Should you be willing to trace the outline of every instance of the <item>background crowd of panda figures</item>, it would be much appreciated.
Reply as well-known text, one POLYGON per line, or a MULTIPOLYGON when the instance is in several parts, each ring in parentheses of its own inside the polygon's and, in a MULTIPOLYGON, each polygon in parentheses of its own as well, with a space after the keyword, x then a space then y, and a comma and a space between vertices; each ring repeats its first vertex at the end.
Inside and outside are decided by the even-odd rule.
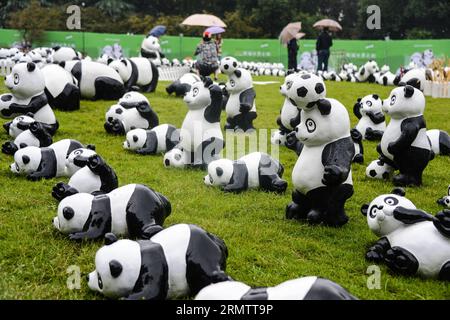
MULTIPOLYGON (((96 144, 99 152, 117 172, 122 186, 128 183, 145 183, 168 196, 174 206, 174 213, 166 222, 166 226, 181 222, 195 223, 225 239, 230 251, 228 271, 233 278, 254 285, 267 286, 300 276, 317 275, 329 278, 341 284, 353 294, 361 298, 444 298, 450 296, 449 287, 439 282, 395 277, 383 271, 384 283, 387 291, 367 291, 365 271, 368 265, 363 258, 367 246, 375 240, 359 212, 360 205, 392 189, 391 184, 368 180, 364 176, 365 166, 353 166, 356 193, 346 206, 352 222, 341 230, 322 228, 311 228, 305 225, 284 220, 284 207, 289 201, 290 188, 284 197, 251 191, 239 196, 222 194, 218 189, 209 189, 202 184, 203 172, 194 170, 162 170, 161 157, 141 157, 122 151, 122 138, 108 136, 102 126, 105 111, 111 103, 106 101, 88 102, 83 100, 81 110, 74 113, 56 112, 61 125, 55 141, 65 138, 77 139, 83 142, 96 144)), ((79 264, 83 273, 92 270, 93 257, 100 243, 86 243, 81 246, 67 241, 55 233, 49 222, 56 211, 56 204, 48 194, 55 180, 27 183, 18 177, 13 179, 8 169, 9 157, 1 157, 2 175, 1 207, 0 248, 3 256, 0 260, 2 298, 26 297, 31 298, 94 298, 83 284, 81 291, 65 291, 66 267, 79 264), (24 290, 25 282, 31 282, 33 290, 24 290)), ((432 162, 426 171, 423 188, 408 190, 408 196, 420 208, 435 213, 439 210, 434 200, 443 195, 448 178, 448 158, 441 157, 432 162)), ((257 88, 259 117, 255 122, 257 128, 273 128, 283 99, 278 93, 278 84, 257 88)), ((166 84, 161 82, 155 95, 147 95, 163 123, 171 123, 179 127, 186 112, 184 102, 162 93, 166 84)), ((328 96, 337 98, 350 108, 358 98, 375 92, 386 98, 391 89, 361 84, 327 84, 328 96)), ((428 100, 426 115, 429 127, 449 130, 444 100, 428 100)), ((293 152, 281 149, 281 161, 286 167, 286 180, 290 182, 290 174, 297 158, 293 152)), ((375 143, 367 143, 367 160, 376 158, 375 143)), ((7 92, 2 83, 1 92, 7 92)), ((1 137, 6 140, 6 135, 2 132, 1 137)), ((352 117, 353 125, 357 121, 352 117)))

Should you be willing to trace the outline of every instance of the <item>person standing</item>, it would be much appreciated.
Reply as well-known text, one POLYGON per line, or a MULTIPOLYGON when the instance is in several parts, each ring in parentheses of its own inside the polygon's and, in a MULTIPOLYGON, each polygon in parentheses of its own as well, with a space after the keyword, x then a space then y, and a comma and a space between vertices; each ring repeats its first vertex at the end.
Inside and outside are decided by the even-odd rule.
POLYGON ((333 44, 331 35, 329 33, 329 29, 325 27, 320 34, 317 40, 316 45, 316 49, 318 56, 318 71, 328 71, 328 62, 330 55, 330 48, 331 48, 333 44))
POLYGON ((299 48, 296 37, 295 39, 294 37, 293 39, 289 41, 287 46, 288 50, 288 70, 291 71, 297 72, 298 70, 297 56, 298 54, 299 48))
POLYGON ((211 33, 205 32, 203 35, 203 41, 198 45, 194 54, 196 56, 198 56, 196 67, 198 74, 204 77, 210 76, 211 74, 216 72, 219 67, 218 61, 218 55, 216 43, 211 39, 211 33))

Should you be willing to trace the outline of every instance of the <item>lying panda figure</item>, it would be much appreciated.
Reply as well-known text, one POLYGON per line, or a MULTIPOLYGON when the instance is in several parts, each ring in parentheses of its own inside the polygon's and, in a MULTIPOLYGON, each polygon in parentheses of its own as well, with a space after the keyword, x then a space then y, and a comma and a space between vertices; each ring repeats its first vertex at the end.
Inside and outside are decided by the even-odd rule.
POLYGON ((274 287, 263 287, 253 288, 241 282, 229 281, 222 282, 210 285, 201 290, 194 299, 197 300, 289 300, 358 300, 339 285, 329 280, 316 277, 304 277, 284 282, 274 287))
POLYGON ((76 149, 69 154, 66 159, 65 164, 65 177, 72 177, 75 173, 81 169, 86 165, 89 158, 97 154, 95 150, 97 148, 93 145, 88 145, 84 148, 76 149))
POLYGON ((36 181, 42 179, 50 179, 56 177, 60 177, 65 175, 65 165, 66 159, 74 149, 83 148, 83 145, 79 142, 75 140, 66 139, 57 142, 45 148, 32 147, 28 147, 18 150, 14 155, 14 162, 10 167, 12 172, 16 174, 25 174, 29 180, 36 181))
POLYGON ((124 149, 130 150, 142 155, 154 155, 171 151, 174 147, 180 143, 180 133, 178 129, 171 125, 167 124, 163 124, 154 128, 151 130, 138 129, 132 130, 127 133, 126 140, 124 143, 124 149))
POLYGON ((158 84, 159 72, 156 66, 150 59, 136 57, 128 59, 124 58, 120 60, 108 60, 109 66, 118 72, 124 83, 126 91, 129 91, 136 87, 143 92, 155 92, 158 84))
POLYGON ((45 78, 45 93, 48 99, 49 104, 52 108, 64 111, 70 111, 79 110, 81 96, 77 81, 73 75, 57 64, 48 64, 41 69, 45 78))
POLYGON ((374 83, 375 79, 374 74, 379 71, 378 65, 375 60, 370 60, 367 62, 361 67, 355 75, 356 78, 358 82, 365 82, 374 83))
POLYGON ((450 137, 448 133, 442 130, 439 130, 435 129, 433 130, 429 130, 427 131, 427 135, 431 145, 431 148, 435 155, 437 155, 450 156, 450 137))
POLYGON ((13 119, 13 121, 7 122, 3 124, 3 126, 8 135, 14 139, 18 137, 23 131, 28 130, 26 129, 21 129, 18 127, 24 128, 33 123, 37 121, 33 118, 35 116, 31 113, 28 114, 19 116, 13 119))
POLYGON ((170 84, 167 88, 166 86, 166 91, 170 96, 173 92, 177 96, 183 96, 188 92, 189 92, 193 83, 201 81, 200 77, 197 75, 193 73, 189 73, 185 74, 179 79, 170 84))
POLYGON ((114 190, 108 194, 104 195, 94 196, 90 194, 80 193, 66 198, 59 203, 57 216, 53 220, 53 224, 57 230, 65 234, 70 234, 70 240, 96 240, 104 237, 107 233, 112 232, 118 236, 122 236, 143 239, 149 239, 161 230, 164 222, 171 212, 171 205, 167 198, 144 185, 131 184, 114 190))
POLYGON ((162 300, 194 296, 202 289, 210 284, 230 280, 225 272, 228 250, 223 240, 194 225, 179 224, 168 228, 158 233, 149 240, 136 241, 126 240, 119 240, 112 234, 107 234, 105 238, 106 246, 97 251, 95 258, 96 269, 88 275, 88 285, 91 290, 99 292, 110 299, 125 298, 131 300, 162 300))
POLYGON ((61 182, 55 185, 52 191, 52 195, 56 200, 60 201, 69 196, 79 193, 89 193, 95 195, 108 193, 119 187, 118 186, 118 179, 116 174, 114 171, 99 155, 95 154, 86 159, 84 158, 75 159, 73 163, 82 168, 75 173, 69 180, 68 184, 61 182))
POLYGON ((222 187, 224 191, 238 193, 251 188, 260 188, 266 191, 278 193, 284 193, 287 188, 287 182, 281 179, 284 172, 284 167, 277 161, 271 158, 268 154, 256 152, 245 156, 236 161, 226 159, 222 159, 211 162, 208 167, 208 175, 205 176, 204 183, 209 186, 218 186, 222 187))
POLYGON ((438 204, 446 207, 450 209, 450 184, 447 190, 447 196, 446 196, 442 198, 437 201, 438 204))
POLYGON ((425 69, 414 68, 405 73, 403 76, 399 77, 396 78, 394 82, 395 85, 410 85, 423 92, 426 80, 429 80, 430 76, 427 76, 427 70, 425 69))
POLYGON ((67 61, 76 60, 80 60, 81 58, 81 54, 80 54, 74 49, 70 47, 64 47, 57 46, 53 47, 53 52, 52 56, 54 64, 55 63, 59 63, 67 61))
POLYGON ((20 149, 33 146, 42 148, 50 146, 53 142, 52 136, 48 133, 45 127, 39 122, 34 122, 30 124, 24 123, 19 123, 17 128, 24 130, 23 132, 18 135, 14 141, 10 141, 6 142, 2 145, 2 152, 9 155, 13 155, 20 149))
POLYGON ((354 106, 353 111, 355 115, 359 120, 356 128, 362 135, 364 140, 375 141, 379 141, 382 137, 386 128, 385 116, 382 110, 383 105, 383 101, 378 95, 374 94, 375 95, 370 95, 358 100, 354 106))
POLYGON ((385 262, 389 268, 400 274, 408 276, 418 275, 427 278, 437 278, 441 280, 450 281, 450 210, 445 210, 434 216, 417 209, 413 203, 405 197, 405 190, 396 188, 391 194, 379 196, 369 204, 362 205, 361 211, 367 218, 368 224, 373 233, 382 238, 366 252, 366 259, 375 263, 385 262))
POLYGON ((119 100, 118 104, 111 107, 105 115, 106 120, 104 127, 107 132, 111 134, 123 135, 132 130, 140 128, 143 129, 151 129, 159 125, 159 117, 152 108, 148 99, 140 93, 136 92, 128 92, 119 100))

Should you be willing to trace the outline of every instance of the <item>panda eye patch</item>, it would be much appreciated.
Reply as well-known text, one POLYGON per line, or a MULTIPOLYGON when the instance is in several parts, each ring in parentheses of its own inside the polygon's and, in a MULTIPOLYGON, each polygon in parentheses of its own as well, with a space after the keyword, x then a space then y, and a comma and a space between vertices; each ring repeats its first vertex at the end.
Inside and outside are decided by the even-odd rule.
POLYGON ((387 205, 391 206, 395 206, 399 204, 399 203, 398 199, 397 199, 393 197, 387 197, 384 201, 387 205))
POLYGON ((372 102, 371 101, 367 101, 366 104, 367 106, 372 107, 372 102))
POLYGON ((377 206, 375 205, 370 209, 369 214, 370 218, 376 218, 377 214, 377 212, 383 209, 383 206, 377 206))
POLYGON ((308 132, 311 133, 315 131, 316 129, 316 124, 313 119, 308 119, 305 121, 306 127, 308 132))
POLYGON ((14 83, 16 86, 19 82, 20 78, 18 74, 16 74, 18 73, 14 74, 14 83))
POLYGON ((199 89, 198 88, 194 88, 193 91, 193 96, 196 97, 198 95, 199 91, 199 89))
POLYGON ((391 105, 392 107, 395 103, 396 101, 396 97, 394 94, 391 98, 390 106, 391 105))

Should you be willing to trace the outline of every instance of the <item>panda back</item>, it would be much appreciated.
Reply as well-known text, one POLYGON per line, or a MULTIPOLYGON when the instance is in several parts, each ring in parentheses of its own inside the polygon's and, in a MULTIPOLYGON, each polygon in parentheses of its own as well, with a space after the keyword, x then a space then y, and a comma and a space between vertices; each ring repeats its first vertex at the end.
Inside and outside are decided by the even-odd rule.
POLYGON ((153 132, 155 132, 157 139, 157 153, 165 152, 167 150, 166 141, 169 125, 165 124, 163 124, 152 129, 153 132))
POLYGON ((90 98, 95 96, 95 82, 97 78, 101 77, 105 77, 113 79, 120 83, 123 83, 123 81, 119 74, 113 69, 106 65, 96 62, 82 61, 81 70, 81 80, 79 84, 81 92, 84 94, 82 95, 90 98))
POLYGON ((426 128, 421 128, 416 138, 413 142, 411 146, 418 148, 427 150, 431 150, 431 147, 430 142, 428 139, 427 132, 426 128))
POLYGON ((436 154, 440 154, 440 147, 439 149, 440 144, 439 139, 440 141, 440 130, 434 129, 436 130, 431 130, 427 131, 427 135, 431 143, 431 147, 434 153, 436 154))
POLYGON ((61 176, 64 175, 65 169, 65 162, 71 146, 72 142, 73 141, 69 139, 65 139, 57 142, 51 145, 49 148, 53 150, 55 154, 56 158, 57 172, 57 176, 61 176))
POLYGON ((49 64, 42 69, 45 79, 46 88, 50 93, 53 97, 57 97, 63 91, 65 87, 68 83, 73 84, 74 81, 72 75, 60 66, 53 64, 49 64))
POLYGON ((96 175, 86 166, 78 171, 71 177, 69 181, 69 185, 77 190, 81 193, 92 193, 100 190, 102 185, 100 177, 96 175))
POLYGON ((149 84, 152 80, 153 76, 153 73, 150 60, 149 60, 145 58, 131 58, 130 60, 135 63, 136 66, 138 70, 138 75, 137 84, 140 85, 145 85, 149 84))
POLYGON ((126 215, 127 208, 129 201, 133 194, 136 188, 136 184, 130 184, 114 190, 108 194, 110 200, 112 221, 111 228, 111 232, 117 235, 124 236, 128 235, 128 231, 126 215))
POLYGON ((259 152, 255 152, 241 158, 240 160, 245 162, 248 172, 248 184, 249 188, 255 188, 259 187, 259 170, 261 157, 261 153, 259 152))
POLYGON ((25 130, 17 136, 14 142, 16 146, 20 149, 22 149, 21 144, 23 144, 27 146, 30 146, 41 147, 39 141, 30 130, 25 130))
POLYGON ((288 281, 287 281, 277 286, 271 288, 267 288, 268 300, 303 300, 310 290, 316 281, 318 277, 306 277, 288 281))

